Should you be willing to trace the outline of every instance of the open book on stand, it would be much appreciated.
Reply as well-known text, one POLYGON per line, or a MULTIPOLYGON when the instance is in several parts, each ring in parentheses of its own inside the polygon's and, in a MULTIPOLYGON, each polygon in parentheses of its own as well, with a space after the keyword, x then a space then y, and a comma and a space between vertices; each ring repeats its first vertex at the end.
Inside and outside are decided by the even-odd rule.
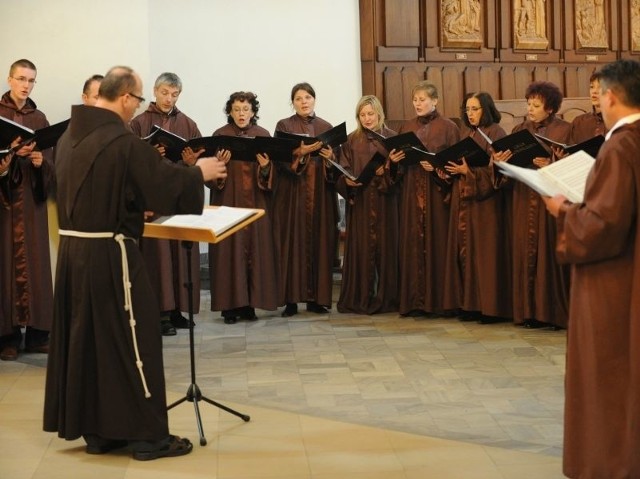
POLYGON ((604 135, 597 135, 581 143, 570 145, 552 140, 544 136, 535 133, 536 137, 542 140, 546 143, 552 146, 561 148, 569 154, 582 150, 584 151, 594 158, 596 157, 600 148, 605 140, 604 135))
POLYGON ((204 207, 202 215, 185 215, 163 216, 151 222, 146 223, 143 236, 155 238, 197 241, 216 243, 231 235, 236 231, 245 227, 265 214, 264 209, 241 208, 222 206, 204 207))
POLYGON ((585 152, 581 150, 558 161, 536 170, 527 168, 519 167, 508 162, 498 162, 494 163, 502 172, 506 176, 511 177, 524 183, 543 196, 553 196, 557 194, 562 194, 570 201, 576 203, 583 202, 586 180, 596 160, 585 152))
POLYGON ((44 127, 37 130, 33 130, 20 124, 0 116, 0 147, 9 149, 10 144, 19 136, 21 139, 20 147, 35 141, 37 149, 42 151, 55 146, 58 140, 67 128, 70 120, 68 119, 50 126, 44 127))

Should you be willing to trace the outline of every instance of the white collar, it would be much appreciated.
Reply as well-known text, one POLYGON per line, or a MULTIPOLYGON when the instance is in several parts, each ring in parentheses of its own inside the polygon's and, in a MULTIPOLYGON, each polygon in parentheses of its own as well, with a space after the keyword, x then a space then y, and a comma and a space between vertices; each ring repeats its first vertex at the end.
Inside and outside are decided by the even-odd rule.
POLYGON ((624 117, 617 121, 616 123, 606 135, 605 140, 609 139, 614 131, 620 127, 627 124, 633 123, 640 120, 640 112, 639 112, 624 117))

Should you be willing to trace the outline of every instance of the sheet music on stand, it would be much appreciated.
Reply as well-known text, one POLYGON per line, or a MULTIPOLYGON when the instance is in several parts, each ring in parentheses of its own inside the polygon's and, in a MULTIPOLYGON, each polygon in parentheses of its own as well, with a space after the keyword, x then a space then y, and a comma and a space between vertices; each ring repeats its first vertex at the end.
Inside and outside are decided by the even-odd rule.
POLYGON ((202 394, 196 380, 194 332, 194 311, 192 295, 193 289, 191 258, 193 243, 198 241, 216 243, 244 228, 265 214, 264 209, 240 208, 222 206, 204 207, 203 215, 178 215, 161 217, 151 223, 145 223, 143 237, 176 240, 180 240, 186 254, 187 276, 188 280, 185 284, 189 305, 189 345, 191 382, 184 397, 168 405, 167 410, 171 409, 187 401, 193 403, 200 440, 200 445, 204 446, 208 443, 205 437, 198 403, 202 401, 217 407, 240 418, 247 423, 251 416, 242 413, 209 398, 202 394))
POLYGON ((217 243, 265 214, 264 210, 258 209, 220 206, 218 207, 205 207, 201 215, 185 215, 163 216, 150 223, 145 223, 145 228, 143 236, 165 239, 171 239, 197 241, 213 243, 217 243))

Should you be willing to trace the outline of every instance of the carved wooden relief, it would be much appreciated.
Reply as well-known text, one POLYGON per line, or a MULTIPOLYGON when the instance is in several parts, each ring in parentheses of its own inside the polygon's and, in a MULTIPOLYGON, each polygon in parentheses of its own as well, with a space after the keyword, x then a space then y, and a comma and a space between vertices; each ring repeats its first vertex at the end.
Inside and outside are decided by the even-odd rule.
POLYGON ((640 53, 640 0, 632 0, 631 5, 631 46, 631 51, 635 53, 640 53))
POLYGON ((446 48, 465 48, 480 49, 482 45, 481 21, 482 17, 482 5, 480 0, 442 0, 441 5, 441 18, 442 46, 446 48))
POLYGON ((514 45, 516 49, 523 49, 544 50, 548 48, 549 43, 547 35, 546 18, 546 0, 513 0, 513 9, 514 15, 513 19, 514 45))
POLYGON ((588 48, 605 49, 609 47, 607 35, 607 28, 605 12, 605 0, 575 0, 575 27, 577 48, 588 48))

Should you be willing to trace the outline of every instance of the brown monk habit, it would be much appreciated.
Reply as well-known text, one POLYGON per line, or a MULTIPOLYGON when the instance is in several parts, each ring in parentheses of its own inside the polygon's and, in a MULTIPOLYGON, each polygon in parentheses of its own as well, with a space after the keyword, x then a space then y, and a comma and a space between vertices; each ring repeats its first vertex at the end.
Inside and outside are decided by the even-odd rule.
MULTIPOLYGON (((494 188, 492 164, 485 167, 471 168, 466 176, 461 175, 453 177, 451 208, 447 257, 448 265, 445 298, 445 306, 449 309, 460 308, 465 311, 493 317, 511 318, 512 310, 511 275, 512 268, 511 253, 510 219, 504 190, 494 188)), ((493 142, 507 135, 499 124, 495 123, 480 128, 493 142)), ((489 144, 477 130, 473 129, 467 132, 489 155, 489 144)))
MULTIPOLYGON (((188 281, 186 254, 179 241, 146 238, 140 240, 140 246, 162 312, 175 311, 188 311, 188 297, 187 290, 184 285, 188 281)), ((195 122, 175 107, 167 114, 158 109, 155 103, 151 102, 146 110, 132 120, 130 125, 133 132, 140 137, 148 136, 155 124, 187 140, 202 137, 195 122)), ((192 298, 194 313, 198 312, 200 308, 200 292, 201 284, 199 272, 200 268, 198 243, 193 243, 191 259, 193 290, 192 298)), ((187 166, 180 162, 182 166, 187 166)))
MULTIPOLYGON (((337 204, 337 195, 333 184, 327 181, 327 175, 322 157, 312 155, 294 172, 288 163, 277 163, 277 183, 274 194, 273 214, 274 237, 277 263, 279 267, 279 303, 316 302, 320 305, 330 307, 332 302, 332 271, 335 263, 338 232, 337 224, 339 220, 337 204)), ((297 114, 277 122, 276 130, 293 133, 315 136, 328 130, 332 127, 328 122, 316 116, 304 118, 297 114)))
MULTIPOLYGON (((45 331, 50 331, 52 319, 53 295, 46 200, 53 182, 53 149, 43 151, 43 162, 40 168, 33 167, 29 158, 14 156, 8 174, 0 178, 0 283, 0 337, 14 334, 18 331, 16 347, 20 341, 19 327, 26 326, 45 331)), ((49 126, 46 116, 37 109, 36 105, 29 97, 23 108, 19 110, 7 91, 0 100, 0 115, 34 130, 49 126)), ((3 149, 10 145, 0 145, 3 149)))
MULTIPOLYGON (((227 164, 227 178, 207 184, 211 191, 210 204, 227 206, 264 209, 267 213, 261 219, 219 243, 209 245, 209 254, 211 302, 211 311, 229 310, 248 306, 268 310, 275 310, 278 305, 278 292, 271 215, 273 163, 262 171, 258 162, 234 161, 233 157, 227 164)), ((215 131, 212 135, 241 136, 271 136, 267 130, 256 125, 241 129, 234 124, 228 124, 215 131)))
MULTIPOLYGON (((343 313, 372 314, 398 310, 398 199, 397 190, 389 175, 389 166, 385 165, 384 174, 373 178, 367 186, 353 187, 348 186, 343 175, 336 182, 337 191, 347 200, 346 209, 346 234, 340 295, 337 305, 338 311, 343 313)), ((381 144, 370 135, 363 132, 354 132, 349 135, 347 143, 342 145, 340 153, 340 164, 355 176, 359 175, 376 152, 388 157, 388 153, 381 144)), ((396 136, 395 131, 384 128, 379 132, 383 137, 396 136)))
POLYGON ((565 395, 564 472, 569 478, 640 478, 640 340, 640 267, 638 217, 640 209, 640 121, 616 128, 609 140, 605 141, 587 181, 584 204, 575 204, 557 218, 559 242, 557 251, 560 261, 573 264, 570 309, 570 323, 567 334, 567 354, 565 395))
MULTIPOLYGON (((556 228, 554 220, 547 212, 539 195, 521 182, 515 182, 512 189, 513 261, 513 318, 515 324, 523 324, 526 320, 533 319, 555 326, 566 327, 568 318, 568 298, 569 280, 568 269, 559 265, 555 257, 554 248, 556 237, 556 228)), ((552 115, 540 124, 528 120, 513 128, 513 132, 525 129, 542 135, 555 141, 566 143, 569 139, 570 131, 570 124, 552 115)))
MULTIPOLYGON (((404 314, 415 312, 439 313, 444 311, 444 284, 446 265, 446 247, 449 217, 449 201, 450 189, 435 183, 432 172, 428 172, 419 164, 406 168, 400 167, 399 172, 402 181, 399 204, 400 214, 399 236, 401 245, 399 255, 399 313, 404 314)), ((431 114, 406 121, 402 126, 399 133, 414 131, 427 150, 431 152, 437 152, 460 141, 460 131, 453 121, 443 117, 435 110, 431 114)))

